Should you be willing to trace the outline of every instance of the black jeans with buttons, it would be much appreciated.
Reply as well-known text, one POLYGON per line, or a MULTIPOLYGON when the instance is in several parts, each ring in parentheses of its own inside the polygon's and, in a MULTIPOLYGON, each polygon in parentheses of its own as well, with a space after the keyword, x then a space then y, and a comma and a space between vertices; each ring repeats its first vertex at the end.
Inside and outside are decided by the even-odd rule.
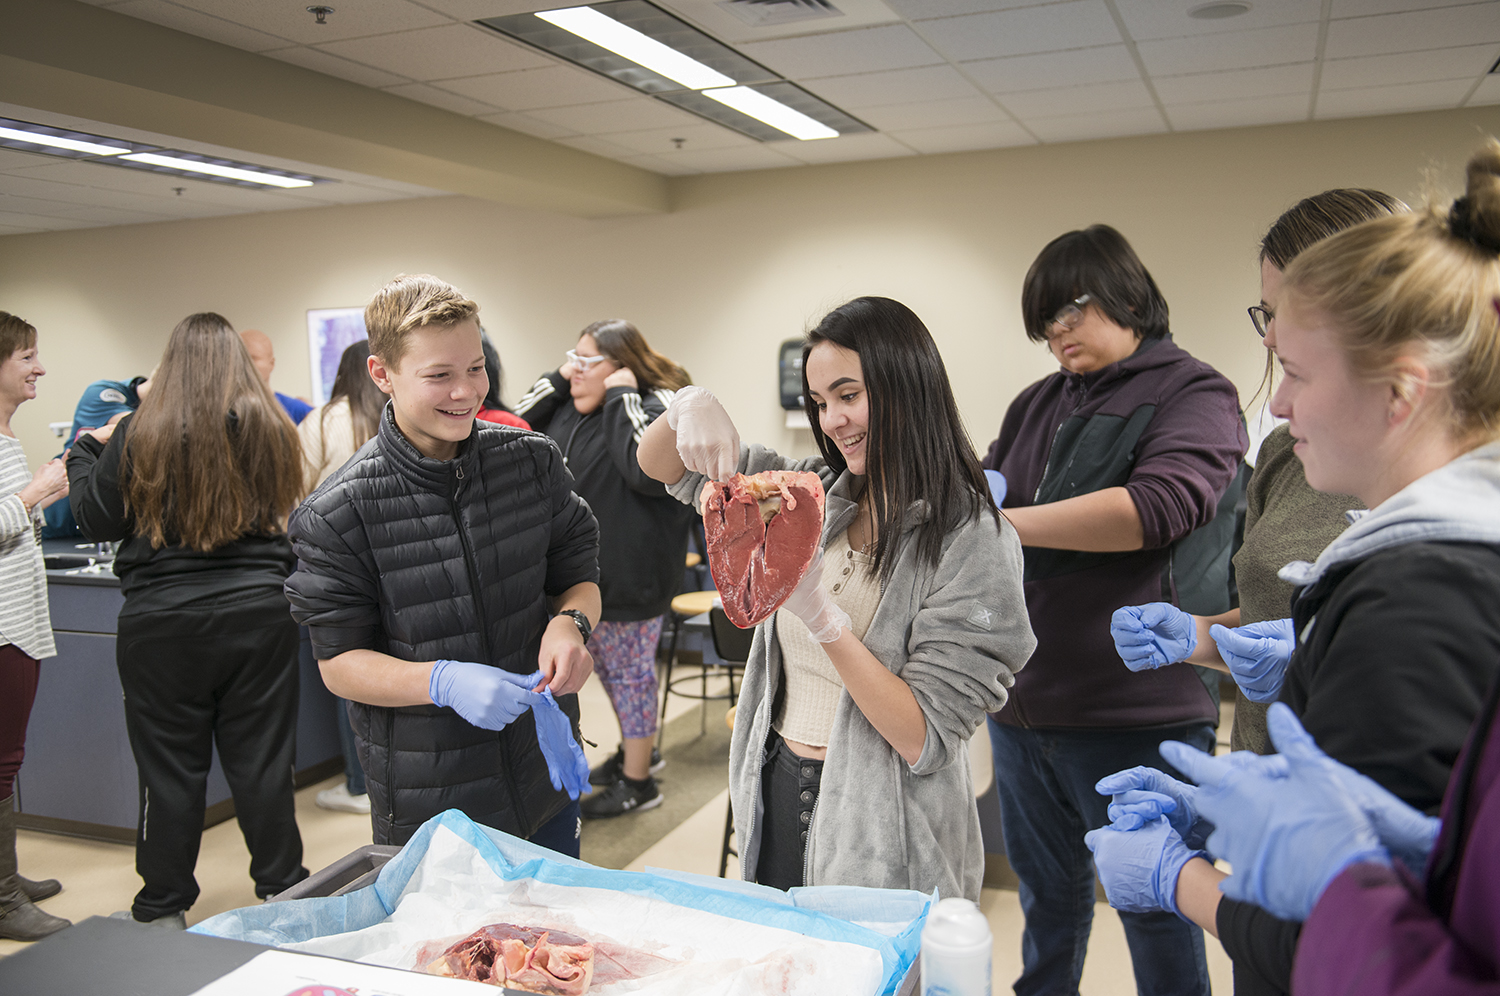
POLYGON ((756 882, 784 890, 805 885, 804 870, 807 836, 820 785, 824 761, 799 757, 788 747, 783 739, 773 731, 769 736, 766 761, 762 773, 762 796, 764 812, 760 852, 756 869, 756 882))

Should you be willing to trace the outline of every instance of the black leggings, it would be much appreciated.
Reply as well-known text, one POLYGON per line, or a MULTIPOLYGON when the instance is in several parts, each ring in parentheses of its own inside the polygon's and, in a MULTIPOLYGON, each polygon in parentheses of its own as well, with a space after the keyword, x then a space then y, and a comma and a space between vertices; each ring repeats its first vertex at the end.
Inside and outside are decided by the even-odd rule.
POLYGON ((768 740, 766 761, 762 773, 762 796, 764 812, 760 849, 755 876, 757 883, 784 890, 805 885, 804 872, 807 837, 813 810, 819 791, 824 761, 799 757, 788 747, 780 736, 773 731, 768 740))
POLYGON ((199 895, 194 873, 203 828, 207 776, 215 743, 251 858, 250 871, 258 897, 266 898, 306 877, 292 795, 298 696, 298 631, 280 590, 261 598, 237 596, 234 602, 195 609, 120 615, 118 628, 117 663, 125 698, 127 728, 141 783, 136 866, 145 883, 132 905, 137 920, 149 920, 187 910, 199 895))

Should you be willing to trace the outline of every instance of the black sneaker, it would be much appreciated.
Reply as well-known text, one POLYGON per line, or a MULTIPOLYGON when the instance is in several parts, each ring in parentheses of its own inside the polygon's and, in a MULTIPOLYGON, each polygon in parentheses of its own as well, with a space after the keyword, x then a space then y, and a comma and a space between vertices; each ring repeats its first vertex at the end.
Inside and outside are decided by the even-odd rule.
MULTIPOLYGON (((590 771, 589 780, 590 784, 596 786, 608 786, 623 776, 622 767, 623 759, 623 744, 613 755, 590 771)), ((654 775, 664 769, 665 763, 657 747, 652 747, 648 775, 654 775)))
POLYGON ((584 800, 580 806, 583 819, 600 819, 618 816, 629 812, 648 810, 661 805, 663 797, 654 778, 649 776, 644 781, 638 783, 621 777, 606 788, 598 790, 584 800))

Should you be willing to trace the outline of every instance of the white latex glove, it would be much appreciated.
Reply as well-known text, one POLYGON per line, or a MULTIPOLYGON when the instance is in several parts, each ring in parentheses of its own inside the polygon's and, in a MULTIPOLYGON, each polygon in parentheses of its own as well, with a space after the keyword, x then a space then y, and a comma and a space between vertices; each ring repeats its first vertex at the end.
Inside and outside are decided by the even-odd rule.
POLYGON ((831 643, 837 640, 842 630, 851 627, 851 617, 833 601, 830 594, 822 585, 823 554, 819 551, 802 579, 782 607, 797 615, 807 626, 813 640, 822 643, 831 643))
POLYGON ((676 392, 665 414, 668 425, 675 431, 678 454, 689 471, 702 473, 714 480, 726 480, 736 472, 740 454, 740 439, 734 424, 723 407, 708 389, 697 386, 688 386, 676 392))

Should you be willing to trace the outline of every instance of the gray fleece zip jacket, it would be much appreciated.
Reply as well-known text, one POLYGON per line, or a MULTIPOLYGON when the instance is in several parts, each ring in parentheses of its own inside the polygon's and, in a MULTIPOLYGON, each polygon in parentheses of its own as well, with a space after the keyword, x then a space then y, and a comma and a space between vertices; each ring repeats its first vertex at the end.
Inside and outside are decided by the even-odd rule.
MULTIPOLYGON (((904 535, 892 551, 897 564, 862 642, 871 653, 910 687, 927 720, 926 741, 916 765, 909 765, 863 715, 846 690, 837 706, 818 798, 809 830, 804 879, 808 885, 851 885, 912 890, 979 901, 985 857, 969 763, 969 740, 987 713, 1002 707, 1015 676, 1035 648, 1022 588, 1022 552, 1017 534, 1007 521, 982 515, 947 534, 937 568, 918 563, 914 530, 904 535)), ((740 693, 730 755, 730 791, 743 878, 754 882, 763 816, 761 776, 774 708, 783 674, 774 616, 757 626, 740 693)), ((795 462, 757 445, 743 448, 737 470, 746 474, 779 469, 818 472, 827 492, 822 547, 849 528, 865 479, 846 472, 836 478, 820 457, 795 462)), ((694 504, 706 478, 691 472, 667 489, 680 500, 694 504)))

